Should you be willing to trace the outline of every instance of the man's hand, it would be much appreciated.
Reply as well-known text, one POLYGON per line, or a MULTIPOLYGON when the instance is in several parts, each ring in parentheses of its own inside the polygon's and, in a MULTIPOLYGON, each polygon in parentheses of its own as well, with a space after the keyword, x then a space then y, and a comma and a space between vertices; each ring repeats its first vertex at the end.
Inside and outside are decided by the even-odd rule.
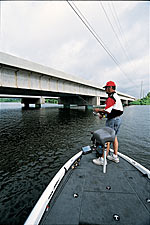
POLYGON ((103 115, 101 114, 99 114, 99 118, 102 119, 103 117, 103 115))
POLYGON ((104 111, 104 109, 95 108, 94 111, 97 113, 101 112, 100 113, 104 111))
POLYGON ((104 114, 104 109, 95 108, 94 111, 95 112, 96 112, 100 119, 102 119, 104 114))
POLYGON ((94 112, 98 113, 100 111, 98 110, 100 109, 96 108, 95 107, 94 112))

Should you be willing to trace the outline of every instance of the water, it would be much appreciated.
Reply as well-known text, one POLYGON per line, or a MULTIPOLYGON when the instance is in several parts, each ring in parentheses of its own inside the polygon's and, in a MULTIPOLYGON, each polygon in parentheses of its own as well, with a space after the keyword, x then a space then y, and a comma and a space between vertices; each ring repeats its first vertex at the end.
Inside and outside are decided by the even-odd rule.
MULTIPOLYGON (((22 110, 20 104, 1 103, 0 108, 0 144, 1 148, 0 155, 0 209, 1 213, 0 220, 0 225, 19 225, 23 224, 38 199, 50 181, 56 173, 67 160, 81 149, 81 147, 90 144, 90 131, 96 130, 105 126, 105 119, 101 120, 97 117, 93 116, 92 111, 85 111, 82 107, 81 109, 73 108, 69 110, 65 110, 61 108, 46 107, 39 109, 22 110)), ((149 140, 150 114, 150 106, 132 106, 124 108, 124 113, 122 117, 122 125, 118 136, 119 142, 119 151, 133 158, 147 168, 150 169, 150 145, 149 140)))

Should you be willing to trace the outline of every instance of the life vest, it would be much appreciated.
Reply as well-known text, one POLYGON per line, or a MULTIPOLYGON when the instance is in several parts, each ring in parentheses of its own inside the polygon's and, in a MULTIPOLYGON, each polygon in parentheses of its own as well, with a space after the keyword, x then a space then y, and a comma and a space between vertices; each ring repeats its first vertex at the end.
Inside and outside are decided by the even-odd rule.
POLYGON ((107 117, 109 119, 114 118, 123 114, 123 108, 122 103, 117 93, 115 92, 114 92, 110 94, 107 99, 105 103, 106 103, 105 111, 108 112, 107 117))

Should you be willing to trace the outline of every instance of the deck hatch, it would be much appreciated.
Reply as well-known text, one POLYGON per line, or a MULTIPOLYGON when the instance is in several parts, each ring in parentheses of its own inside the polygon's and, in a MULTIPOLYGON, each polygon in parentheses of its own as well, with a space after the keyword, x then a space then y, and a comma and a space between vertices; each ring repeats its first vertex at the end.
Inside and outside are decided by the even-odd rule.
POLYGON ((136 194, 121 193, 101 192, 84 192, 80 216, 80 223, 78 224, 107 224, 112 225, 117 223, 114 219, 114 215, 119 215, 120 221, 119 221, 121 225, 134 225, 132 224, 141 225, 148 225, 150 216, 141 202, 137 197, 136 194), (134 208, 134 207, 136 206, 136 212, 134 208))

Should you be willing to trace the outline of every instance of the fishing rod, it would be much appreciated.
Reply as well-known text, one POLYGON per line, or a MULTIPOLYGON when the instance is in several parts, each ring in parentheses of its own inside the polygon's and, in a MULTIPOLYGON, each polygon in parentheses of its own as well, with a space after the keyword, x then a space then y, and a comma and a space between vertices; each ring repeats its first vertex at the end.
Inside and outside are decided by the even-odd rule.
MULTIPOLYGON (((105 112, 101 111, 97 112, 93 111, 93 115, 96 116, 100 116, 101 114, 102 118, 105 118, 107 116, 105 112)), ((76 96, 83 100, 87 105, 88 103, 88 101, 84 99, 84 98, 79 95, 76 94, 76 96)))

